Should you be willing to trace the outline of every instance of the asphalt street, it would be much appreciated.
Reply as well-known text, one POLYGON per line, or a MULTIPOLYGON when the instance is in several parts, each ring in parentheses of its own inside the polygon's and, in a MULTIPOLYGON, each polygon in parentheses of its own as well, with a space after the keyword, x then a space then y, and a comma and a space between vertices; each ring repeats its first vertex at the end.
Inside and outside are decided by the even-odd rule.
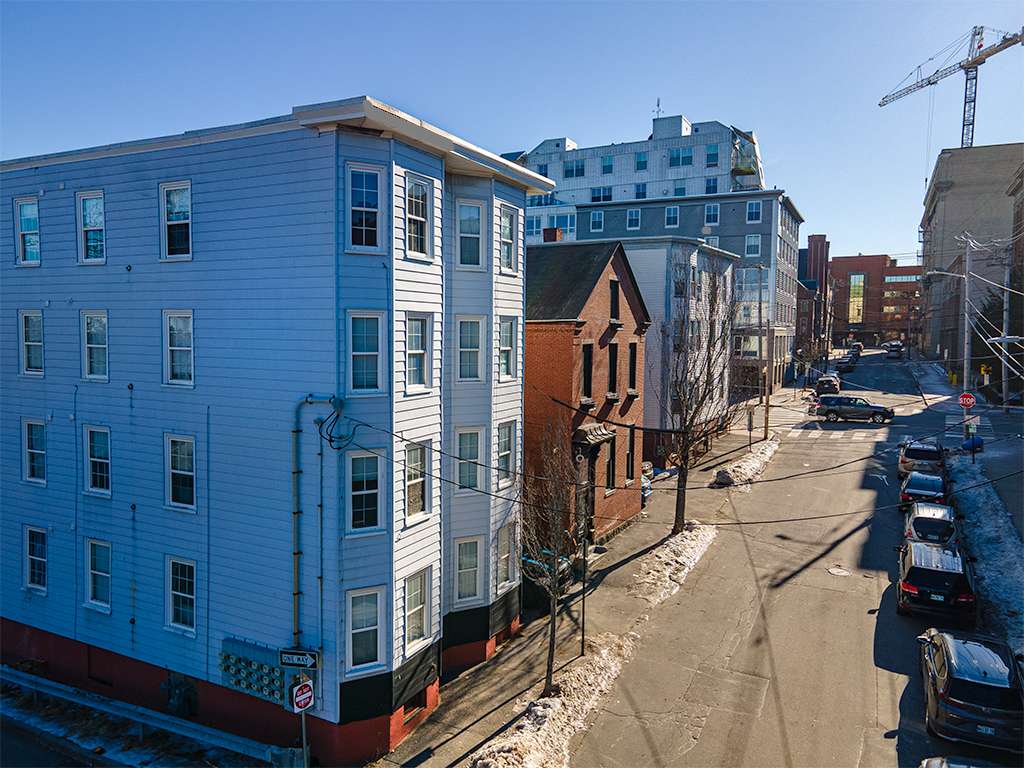
POLYGON ((901 438, 943 432, 947 414, 924 406, 907 364, 868 354, 850 377, 846 390, 897 408, 894 424, 818 423, 806 418, 806 404, 795 398, 788 407, 773 409, 773 426, 782 438, 782 447, 760 482, 747 491, 733 490, 717 518, 720 535, 678 593, 654 612, 635 656, 624 668, 589 729, 573 742, 572 764, 581 768, 651 766, 917 766, 925 756, 966 755, 1004 765, 1019 765, 1019 758, 928 737, 923 724, 923 693, 916 636, 929 626, 925 621, 895 615, 893 574, 902 520, 897 508, 896 447, 901 438))

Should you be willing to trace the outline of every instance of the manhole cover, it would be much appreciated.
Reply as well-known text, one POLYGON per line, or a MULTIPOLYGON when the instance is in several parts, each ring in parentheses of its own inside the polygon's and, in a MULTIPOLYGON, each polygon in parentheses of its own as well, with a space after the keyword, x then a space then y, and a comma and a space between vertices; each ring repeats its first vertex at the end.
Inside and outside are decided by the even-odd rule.
POLYGON ((851 575, 851 572, 839 565, 832 566, 826 570, 832 575, 842 577, 847 577, 851 575))

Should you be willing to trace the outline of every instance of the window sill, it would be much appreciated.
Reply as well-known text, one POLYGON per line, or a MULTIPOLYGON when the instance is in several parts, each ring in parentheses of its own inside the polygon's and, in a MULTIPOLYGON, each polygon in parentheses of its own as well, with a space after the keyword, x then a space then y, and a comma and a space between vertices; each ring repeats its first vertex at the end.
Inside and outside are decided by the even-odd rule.
POLYGON ((628 487, 629 486, 633 485, 635 483, 635 479, 636 478, 626 479, 624 485, 628 487))
POLYGON ((190 507, 166 503, 162 506, 164 510, 170 512, 178 512, 193 515, 197 515, 198 513, 197 507, 194 506, 190 507))
POLYGON ((41 262, 16 262, 16 268, 37 268, 41 266, 41 262))
POLYGON ((595 400, 590 397, 585 397, 580 399, 579 404, 580 409, 588 410, 594 408, 596 404, 595 400))
POLYGON ((412 397, 425 395, 433 393, 434 391, 433 387, 421 386, 414 386, 405 388, 404 395, 408 397, 412 397))
POLYGON ((162 263, 191 262, 193 258, 191 254, 187 255, 163 256, 158 260, 162 263))
POLYGON ((433 256, 427 254, 411 252, 406 251, 405 256, 407 260, 428 264, 432 264, 436 261, 433 256))
POLYGON ((163 627, 165 631, 183 636, 189 639, 196 639, 196 630, 169 624, 163 627))
POLYGON ((384 248, 370 249, 363 249, 351 246, 347 246, 344 252, 345 255, 366 256, 385 256, 387 252, 384 248))
POLYGON ((105 377, 83 377, 79 380, 83 383, 91 383, 104 384, 109 383, 109 378, 105 377))
POLYGON ((380 397, 387 394, 387 390, 358 390, 354 391, 350 390, 345 394, 350 398, 361 398, 380 397))
POLYGON ((387 665, 382 662, 373 662, 354 668, 346 670, 344 675, 345 679, 354 679, 378 674, 387 670, 387 665))
POLYGON ((410 643, 407 640, 405 647, 405 656, 406 660, 425 648, 429 647, 433 640, 433 635, 429 634, 410 643))
POLYGON ((160 385, 165 389, 188 390, 194 390, 195 386, 194 382, 190 383, 178 383, 165 381, 160 385))
POLYGON ((605 398, 605 400, 609 402, 619 402, 620 398, 617 392, 607 392, 605 398))
POLYGON ((624 322, 620 319, 613 318, 609 320, 609 326, 614 329, 618 329, 624 327, 624 322))
POLYGON ((630 388, 626 390, 626 396, 629 398, 635 398, 639 396, 639 392, 634 388, 630 388))
POLYGON ((371 538, 385 535, 388 529, 381 527, 374 528, 360 529, 347 529, 342 536, 343 539, 358 539, 371 538))
POLYGON ((467 378, 465 379, 461 378, 457 378, 455 383, 462 384, 475 384, 477 385, 486 383, 484 378, 467 378))
POLYGON ((453 496, 460 498, 466 498, 478 494, 480 490, 480 486, 478 485, 474 487, 457 487, 453 492, 453 496))
POLYGON ((103 266, 107 263, 105 257, 104 259, 90 260, 78 260, 77 264, 80 266, 103 266))
POLYGON ((23 477, 22 482, 32 486, 45 488, 48 482, 45 480, 34 479, 23 477))
POLYGON ((518 583, 515 581, 509 580, 511 581, 504 582, 500 584, 496 588, 496 597, 499 597, 518 586, 518 583))
POLYGON ((617 489, 613 488, 609 488, 611 489, 605 489, 603 496, 606 498, 612 495, 616 492, 617 489))
POLYGON ((499 270, 499 275, 510 277, 521 277, 519 270, 509 268, 505 267, 501 267, 499 270))
POLYGON ((102 491, 86 489, 81 492, 85 496, 96 498, 107 499, 112 499, 112 493, 108 491, 102 491))
POLYGON ((520 379, 516 376, 512 375, 500 375, 497 380, 498 384, 509 383, 515 383, 520 379))
POLYGON ((47 596, 47 590, 45 587, 41 587, 32 585, 24 585, 22 588, 23 592, 41 597, 47 596))
POLYGON ((104 605, 91 602, 85 602, 82 607, 95 612, 106 615, 111 615, 111 607, 108 605, 104 605))
POLYGON ((483 603, 482 595, 476 595, 476 596, 453 600, 452 607, 455 610, 463 610, 480 607, 483 603))
POLYGON ((21 370, 19 376, 26 378, 33 379, 40 379, 44 378, 44 372, 37 372, 21 370))
POLYGON ((482 273, 487 271, 485 265, 477 265, 461 264, 457 263, 455 267, 458 271, 477 272, 482 273))
POLYGON ((410 516, 406 516, 403 528, 407 529, 415 527, 431 519, 432 515, 428 512, 423 512, 410 516))

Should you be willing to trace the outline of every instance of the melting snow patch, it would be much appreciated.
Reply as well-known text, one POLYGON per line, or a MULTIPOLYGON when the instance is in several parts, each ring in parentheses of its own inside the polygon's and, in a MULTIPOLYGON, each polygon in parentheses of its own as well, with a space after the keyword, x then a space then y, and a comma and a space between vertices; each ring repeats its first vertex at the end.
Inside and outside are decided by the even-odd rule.
POLYGON ((642 558, 629 591, 641 597, 653 606, 662 602, 677 592, 687 575, 704 553, 715 537, 717 530, 714 526, 701 524, 697 521, 690 521, 683 532, 670 537, 661 545, 642 558))
POLYGON ((779 447, 779 438, 773 434, 770 439, 759 444, 757 448, 743 458, 718 471, 715 476, 714 486, 748 486, 743 490, 749 490, 748 484, 761 474, 779 447))
POLYGON ((983 473, 981 464, 973 464, 965 457, 957 457, 950 463, 949 472, 953 481, 956 507, 965 518, 962 523, 971 554, 977 558, 975 571, 979 577, 977 588, 985 608, 985 612, 1004 633, 1015 652, 1024 652, 1024 590, 1020 589, 1024 581, 1024 548, 1003 503, 983 473))

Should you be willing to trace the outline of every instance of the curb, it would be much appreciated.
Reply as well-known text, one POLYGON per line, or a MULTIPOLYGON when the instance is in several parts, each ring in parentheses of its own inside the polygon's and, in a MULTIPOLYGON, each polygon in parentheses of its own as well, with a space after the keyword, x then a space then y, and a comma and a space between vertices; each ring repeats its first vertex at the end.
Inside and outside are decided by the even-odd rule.
POLYGON ((52 733, 35 727, 23 721, 12 718, 8 715, 3 715, 2 720, 4 730, 16 730, 45 746, 46 748, 89 766, 97 766, 105 768, 129 768, 128 764, 116 762, 105 756, 94 752, 79 745, 75 742, 52 733))

